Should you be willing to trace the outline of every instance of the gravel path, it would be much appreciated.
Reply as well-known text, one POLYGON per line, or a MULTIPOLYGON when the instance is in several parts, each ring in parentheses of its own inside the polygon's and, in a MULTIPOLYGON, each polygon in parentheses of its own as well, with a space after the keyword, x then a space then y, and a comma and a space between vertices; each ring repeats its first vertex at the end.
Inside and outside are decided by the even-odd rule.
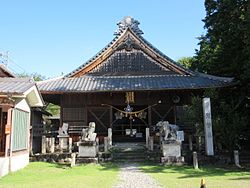
POLYGON ((162 188, 158 183, 147 174, 143 172, 138 168, 140 166, 137 164, 124 164, 120 166, 119 183, 112 188, 162 188))

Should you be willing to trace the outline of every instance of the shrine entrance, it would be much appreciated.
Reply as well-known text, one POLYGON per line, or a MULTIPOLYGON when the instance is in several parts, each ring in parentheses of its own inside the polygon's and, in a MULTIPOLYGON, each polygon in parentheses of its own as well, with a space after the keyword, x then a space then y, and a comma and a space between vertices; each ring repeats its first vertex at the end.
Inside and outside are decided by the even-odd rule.
POLYGON ((145 142, 145 129, 149 126, 148 123, 148 115, 147 106, 139 105, 134 106, 134 105, 130 107, 134 113, 135 112, 141 111, 141 112, 131 115, 124 113, 120 113, 122 112, 116 109, 127 110, 129 110, 123 107, 125 106, 116 106, 113 110, 113 120, 112 124, 113 140, 115 142, 145 142))

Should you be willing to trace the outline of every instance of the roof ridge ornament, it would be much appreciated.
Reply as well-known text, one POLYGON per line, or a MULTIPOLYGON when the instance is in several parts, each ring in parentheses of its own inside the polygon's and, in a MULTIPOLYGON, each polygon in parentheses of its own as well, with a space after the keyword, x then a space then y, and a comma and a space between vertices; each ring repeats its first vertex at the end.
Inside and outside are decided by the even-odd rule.
POLYGON ((119 28, 115 31, 114 35, 119 35, 125 30, 128 28, 129 28, 135 32, 136 34, 141 35, 143 34, 143 31, 138 27, 140 23, 138 20, 136 20, 130 16, 125 16, 127 17, 124 17, 121 21, 117 23, 118 27, 119 28))

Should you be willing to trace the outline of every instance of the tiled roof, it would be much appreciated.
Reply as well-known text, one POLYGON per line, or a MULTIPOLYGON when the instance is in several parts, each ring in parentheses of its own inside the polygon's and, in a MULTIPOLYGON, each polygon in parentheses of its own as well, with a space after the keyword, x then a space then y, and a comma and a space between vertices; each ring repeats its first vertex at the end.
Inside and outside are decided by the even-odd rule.
POLYGON ((65 77, 70 77, 74 75, 74 74, 88 66, 92 63, 98 58, 100 57, 120 39, 126 32, 128 30, 131 32, 143 43, 164 59, 172 66, 178 67, 180 69, 189 74, 193 74, 193 72, 192 71, 187 69, 177 62, 176 62, 163 53, 155 47, 143 37, 142 36, 143 32, 138 28, 139 23, 138 21, 130 17, 125 17, 122 21, 118 23, 118 29, 115 33, 115 38, 109 43, 101 50, 99 52, 86 62, 71 72, 66 75, 65 77), (131 24, 130 22, 131 19, 131 24))
POLYGON ((35 85, 35 83, 32 79, 28 78, 9 78, 5 77, 7 78, 0 78, 0 93, 3 94, 9 94, 7 93, 14 94, 22 94, 33 86, 35 85))
POLYGON ((78 92, 95 92, 118 91, 155 90, 186 89, 198 89, 216 87, 223 87, 231 84, 232 78, 217 77, 215 76, 205 74, 197 73, 187 69, 167 56, 142 37, 143 32, 138 28, 139 22, 129 17, 125 17, 122 21, 118 23, 119 27, 115 34, 115 38, 105 47, 92 58, 88 61, 64 77, 56 79, 39 82, 38 85, 39 90, 43 93, 55 93, 78 92), (82 74, 76 75, 85 69, 87 71, 82 74))
POLYGON ((128 91, 151 90, 159 90, 182 89, 198 89, 214 87, 220 87, 228 85, 231 83, 232 79, 207 75, 203 76, 205 75, 198 73, 194 76, 180 75, 162 75, 124 76, 92 76, 88 75, 76 78, 62 78, 56 79, 49 81, 42 81, 37 83, 39 90, 43 93, 53 93, 76 92, 100 92, 123 91, 128 91))
POLYGON ((17 77, 15 75, 8 70, 5 66, 6 65, 0 64, 0 71, 4 73, 3 75, 1 74, 0 73, 0 77, 14 77, 12 78, 17 77))

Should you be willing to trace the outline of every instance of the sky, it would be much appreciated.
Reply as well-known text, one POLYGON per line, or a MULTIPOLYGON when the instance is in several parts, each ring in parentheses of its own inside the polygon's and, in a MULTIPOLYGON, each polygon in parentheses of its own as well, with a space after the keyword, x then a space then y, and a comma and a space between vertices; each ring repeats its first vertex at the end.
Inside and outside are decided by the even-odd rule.
POLYGON ((150 0, 128 0, 124 1, 112 0, 101 1, 101 0, 37 0, 0 0, 0 54, 8 52, 9 56, 8 68, 15 73, 38 73, 47 78, 51 78, 66 74, 83 64, 105 46, 114 38, 114 32, 117 28, 117 24, 124 16, 131 16, 140 22, 139 28, 144 32, 143 37, 161 51, 171 58, 175 60, 188 56, 193 56, 198 46, 198 37, 205 33, 203 19, 205 15, 204 0, 150 0))

